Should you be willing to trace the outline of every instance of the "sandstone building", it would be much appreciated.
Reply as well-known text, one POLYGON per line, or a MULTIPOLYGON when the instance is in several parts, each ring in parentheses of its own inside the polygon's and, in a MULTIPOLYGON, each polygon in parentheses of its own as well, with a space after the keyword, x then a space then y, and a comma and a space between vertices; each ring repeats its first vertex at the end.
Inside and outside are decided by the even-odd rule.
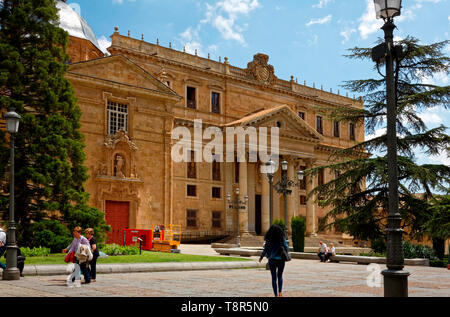
MULTIPOLYGON (((111 37, 110 56, 103 55, 92 31, 82 18, 74 19, 73 11, 65 2, 58 1, 61 12, 61 26, 69 32, 71 63, 67 76, 72 83, 82 112, 81 129, 86 141, 86 163, 91 175, 85 187, 90 194, 90 204, 104 211, 107 223, 114 229, 109 238, 111 242, 121 243, 121 228, 150 228, 155 224, 180 224, 184 233, 205 233, 218 236, 237 231, 237 210, 228 207, 227 194, 233 198, 238 187, 241 201, 248 195, 248 203, 239 213, 239 229, 242 234, 263 234, 269 226, 269 184, 266 176, 261 173, 261 162, 173 162, 170 153, 176 140, 172 140, 172 131, 177 127, 186 127, 194 134, 194 119, 202 120, 203 130, 212 126, 224 131, 228 127, 280 127, 279 147, 280 160, 288 160, 288 177, 295 180, 297 170, 325 164, 334 149, 347 147, 364 140, 364 127, 331 122, 320 107, 331 106, 363 108, 362 101, 350 98, 297 83, 292 76, 288 81, 277 78, 274 67, 269 64, 267 55, 257 53, 245 68, 233 67, 226 57, 221 61, 216 61, 123 35, 117 27, 111 37), (64 16, 70 16, 71 21, 64 20, 64 16)), ((287 196, 288 219, 301 214, 307 218, 307 233, 317 233, 320 219, 326 214, 325 210, 306 197, 311 188, 334 177, 326 173, 306 180, 299 186, 292 187, 292 194, 287 196)), ((284 219, 284 202, 282 197, 274 191, 273 219, 284 219)), ((274 175, 274 183, 280 180, 281 168, 274 175)))

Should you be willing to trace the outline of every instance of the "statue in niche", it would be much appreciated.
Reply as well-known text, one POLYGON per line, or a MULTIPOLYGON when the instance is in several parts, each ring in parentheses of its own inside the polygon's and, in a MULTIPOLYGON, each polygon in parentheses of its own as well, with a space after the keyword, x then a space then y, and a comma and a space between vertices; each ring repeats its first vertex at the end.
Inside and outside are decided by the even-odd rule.
POLYGON ((133 178, 138 178, 136 167, 135 163, 132 167, 130 177, 133 178))
POLYGON ((115 164, 114 168, 115 174, 114 176, 121 178, 125 178, 124 168, 125 166, 125 162, 124 158, 120 155, 116 155, 115 164))
POLYGON ((105 163, 104 162, 100 162, 102 163, 99 163, 99 166, 97 170, 97 175, 99 176, 103 176, 107 175, 107 167, 105 163))

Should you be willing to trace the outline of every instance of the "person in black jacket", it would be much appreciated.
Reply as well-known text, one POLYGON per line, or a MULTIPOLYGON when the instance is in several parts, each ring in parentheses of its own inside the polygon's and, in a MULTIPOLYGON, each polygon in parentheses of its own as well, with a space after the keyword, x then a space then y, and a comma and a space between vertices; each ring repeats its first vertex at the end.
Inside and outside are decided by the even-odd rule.
POLYGON ((96 282, 96 265, 97 259, 99 256, 99 251, 98 249, 96 240, 93 235, 94 235, 94 230, 91 228, 87 228, 85 231, 85 236, 89 241, 91 248, 93 256, 92 260, 89 263, 89 271, 91 278, 91 282, 96 282))
POLYGON ((264 256, 267 256, 269 263, 269 267, 271 272, 272 280, 272 285, 275 297, 282 297, 283 273, 285 265, 285 261, 281 258, 281 248, 285 248, 288 253, 289 248, 286 242, 283 231, 281 227, 277 225, 272 225, 267 232, 264 237, 265 241, 264 250, 263 250, 259 259, 259 262, 261 262, 264 256))

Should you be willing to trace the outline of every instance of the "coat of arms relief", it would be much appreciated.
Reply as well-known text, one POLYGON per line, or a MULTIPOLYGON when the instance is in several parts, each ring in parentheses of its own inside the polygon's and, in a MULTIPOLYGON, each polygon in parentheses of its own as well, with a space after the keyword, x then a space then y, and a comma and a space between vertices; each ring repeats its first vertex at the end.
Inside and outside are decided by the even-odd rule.
POLYGON ((249 79, 252 79, 268 85, 273 84, 276 79, 274 72, 274 67, 268 64, 269 56, 265 54, 259 53, 255 55, 254 54, 254 58, 252 62, 248 63, 246 71, 249 79))

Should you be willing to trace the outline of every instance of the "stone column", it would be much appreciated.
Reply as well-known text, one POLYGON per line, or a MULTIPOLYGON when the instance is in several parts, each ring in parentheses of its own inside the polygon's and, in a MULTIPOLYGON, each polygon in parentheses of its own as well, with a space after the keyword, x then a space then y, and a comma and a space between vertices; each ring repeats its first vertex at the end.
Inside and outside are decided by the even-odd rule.
MULTIPOLYGON (((298 191, 294 190, 298 187, 297 186, 293 186, 288 189, 291 189, 292 191, 290 195, 287 195, 287 224, 288 232, 291 233, 291 220, 294 215, 294 210, 296 206, 295 203, 295 198, 297 194, 298 196, 298 191)), ((297 182, 296 178, 295 167, 295 163, 293 159, 289 160, 287 174, 288 179, 292 181, 297 182)))
MULTIPOLYGON (((275 186, 273 188, 273 220, 278 219, 284 219, 284 209, 283 211, 283 215, 281 215, 280 210, 281 199, 280 198, 281 194, 280 194, 276 191, 275 186)), ((274 186, 275 184, 281 180, 281 171, 282 169, 280 164, 279 163, 279 167, 274 175, 273 182, 274 186)))
MULTIPOLYGON (((316 234, 315 219, 315 203, 314 205, 315 196, 311 196, 306 202, 306 235, 309 236, 314 235, 316 234)), ((306 179, 306 195, 308 195, 312 190, 315 186, 315 179, 316 177, 307 176, 306 179)), ((312 168, 313 166, 313 162, 309 161, 307 161, 307 166, 306 164, 307 169, 312 168)))
MULTIPOLYGON (((248 166, 247 162, 239 162, 239 201, 245 201, 245 196, 248 195, 248 180, 247 178, 248 166)), ((241 234, 248 234, 248 203, 244 209, 239 209, 239 230, 241 234)))
POLYGON ((262 212, 261 210, 262 233, 266 233, 270 226, 270 196, 269 198, 270 192, 270 186, 269 181, 266 175, 262 175, 262 191, 261 202, 261 206, 262 212))

